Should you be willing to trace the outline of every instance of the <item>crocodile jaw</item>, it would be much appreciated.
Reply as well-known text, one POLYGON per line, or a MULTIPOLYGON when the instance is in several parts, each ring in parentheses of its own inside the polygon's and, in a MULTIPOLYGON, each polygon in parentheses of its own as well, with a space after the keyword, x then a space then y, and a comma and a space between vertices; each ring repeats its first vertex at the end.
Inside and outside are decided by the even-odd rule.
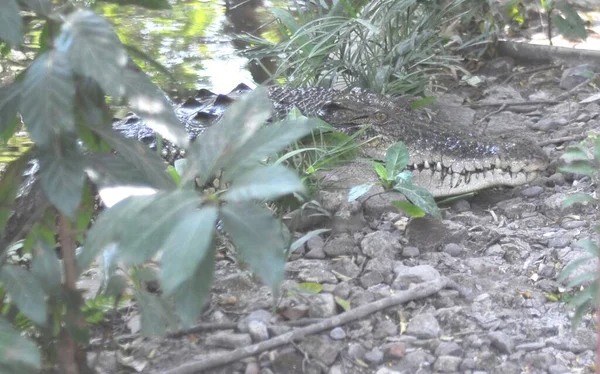
MULTIPOLYGON (((426 147, 422 142, 412 143, 413 137, 408 139, 398 139, 406 142, 410 157, 410 163, 407 169, 411 171, 413 183, 428 190, 435 197, 444 197, 476 192, 487 188, 503 186, 508 187, 515 187, 532 182, 547 168, 549 161, 547 156, 539 146, 526 139, 516 139, 510 142, 497 138, 487 138, 477 142, 477 147, 467 142, 465 147, 458 152, 449 151, 448 147, 426 147)), ((391 139, 387 141, 383 138, 376 144, 367 144, 363 149, 364 155, 377 160, 385 160, 385 154, 388 147, 396 141, 391 139)))

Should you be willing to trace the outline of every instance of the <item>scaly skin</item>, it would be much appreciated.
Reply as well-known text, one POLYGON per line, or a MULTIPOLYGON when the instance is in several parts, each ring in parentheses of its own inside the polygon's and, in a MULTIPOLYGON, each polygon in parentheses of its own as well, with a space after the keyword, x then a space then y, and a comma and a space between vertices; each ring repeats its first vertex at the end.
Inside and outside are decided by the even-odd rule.
MULTIPOLYGON (((428 189, 436 198, 472 192, 496 186, 517 186, 531 182, 548 166, 548 159, 545 153, 530 140, 514 137, 509 140, 498 137, 478 137, 438 122, 431 121, 423 112, 412 110, 409 103, 403 99, 387 97, 356 89, 346 93, 330 89, 314 88, 301 89, 274 87, 269 89, 269 96, 274 106, 274 117, 284 117, 294 105, 306 116, 317 116, 342 131, 350 132, 368 124, 372 125, 363 135, 378 138, 363 148, 365 155, 384 161, 387 148, 397 141, 404 141, 409 151, 413 182, 428 189)), ((196 98, 190 99, 177 110, 192 137, 197 136, 205 126, 212 124, 235 98, 249 90, 247 86, 241 85, 228 95, 218 95, 206 90, 201 90, 196 98)), ((129 119, 126 126, 116 125, 129 136, 152 143, 154 138, 152 131, 129 119)), ((168 159, 179 157, 178 151, 166 150, 164 156, 168 159)))
MULTIPOLYGON (((269 95, 274 107, 274 118, 284 117, 294 105, 306 116, 317 116, 343 131, 350 132, 366 124, 372 125, 363 135, 378 138, 364 147, 364 154, 380 160, 385 160, 385 152, 390 145, 400 140, 408 147, 414 184, 427 188, 436 198, 472 192, 496 186, 518 186, 532 181, 548 166, 548 158, 540 148, 529 140, 515 138, 510 140, 487 137, 478 137, 429 120, 422 112, 412 110, 408 102, 402 99, 390 98, 356 89, 348 93, 327 89, 315 88, 299 89, 274 87, 269 89, 269 95)), ((176 113, 185 124, 191 138, 194 138, 221 116, 228 105, 240 95, 250 90, 247 86, 241 85, 228 95, 218 95, 206 90, 200 90, 195 97, 176 108, 176 113)), ((0 244, 6 244, 19 239, 15 236, 27 230, 27 222, 36 221, 35 216, 47 202, 36 177, 30 176, 18 201, 16 209, 7 226, 6 234, 0 244)), ((136 116, 129 116, 113 124, 115 128, 125 136, 153 146, 155 139, 154 133, 136 116)), ((163 157, 169 162, 182 157, 184 153, 168 145, 163 151, 163 157)))

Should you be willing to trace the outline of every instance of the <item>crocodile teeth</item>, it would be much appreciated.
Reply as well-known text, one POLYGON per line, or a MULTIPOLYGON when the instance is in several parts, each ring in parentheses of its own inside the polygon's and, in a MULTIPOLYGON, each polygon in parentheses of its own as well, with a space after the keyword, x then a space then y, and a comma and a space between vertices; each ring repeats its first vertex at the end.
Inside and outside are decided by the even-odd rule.
POLYGON ((437 162, 436 166, 436 170, 438 171, 442 171, 442 166, 441 162, 437 162))
POLYGON ((418 164, 417 163, 413 163, 415 164, 413 165, 415 170, 418 170, 418 164))
POLYGON ((459 185, 461 177, 461 174, 457 173, 453 173, 452 178, 452 187, 455 188, 459 185))
POLYGON ((465 175, 465 181, 468 185, 469 182, 470 184, 471 174, 468 170, 467 173, 465 175))
POLYGON ((425 161, 424 163, 424 167, 425 169, 429 169, 430 167, 430 165, 428 161, 425 161))
POLYGON ((169 156, 168 155, 168 150, 166 149, 162 149, 161 154, 163 157, 169 156))

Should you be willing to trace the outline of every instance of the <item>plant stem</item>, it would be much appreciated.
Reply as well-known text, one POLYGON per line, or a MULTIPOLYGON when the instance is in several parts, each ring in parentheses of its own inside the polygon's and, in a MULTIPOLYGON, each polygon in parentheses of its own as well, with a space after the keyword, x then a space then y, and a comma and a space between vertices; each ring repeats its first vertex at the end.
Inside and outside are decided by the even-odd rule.
MULTIPOLYGON (((76 282, 77 278, 77 269, 75 251, 76 247, 75 238, 75 233, 72 229, 68 218, 60 213, 59 220, 58 231, 63 259, 64 281, 64 287, 67 294, 72 295, 77 295, 77 290, 76 282)), ((72 334, 63 326, 60 336, 58 352, 59 361, 61 368, 61 372, 68 374, 80 374, 80 367, 85 368, 85 354, 77 345, 72 334)), ((66 321, 75 325, 79 328, 85 328, 85 321, 82 317, 79 310, 79 303, 67 303, 66 321)))

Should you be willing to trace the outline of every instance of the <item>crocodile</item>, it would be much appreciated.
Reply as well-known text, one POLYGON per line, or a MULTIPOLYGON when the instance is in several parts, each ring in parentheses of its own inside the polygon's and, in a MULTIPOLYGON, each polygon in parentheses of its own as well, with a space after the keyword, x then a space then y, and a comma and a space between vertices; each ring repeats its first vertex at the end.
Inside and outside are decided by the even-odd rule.
MULTIPOLYGON (((408 100, 380 95, 357 88, 345 92, 322 88, 299 88, 270 87, 267 92, 273 105, 273 118, 282 118, 295 106, 306 116, 318 117, 341 131, 352 133, 358 129, 367 126, 362 136, 372 140, 362 148, 365 156, 384 161, 387 148, 396 141, 403 141, 408 149, 413 183, 426 188, 436 197, 450 196, 477 191, 496 186, 516 186, 532 182, 548 166, 548 158, 541 148, 530 140, 522 138, 482 137, 456 129, 442 122, 431 120, 424 110, 413 110, 408 100)), ((242 83, 226 95, 218 95, 206 89, 201 89, 183 103, 175 107, 176 114, 184 124, 189 135, 192 140, 220 118, 228 106, 240 96, 252 89, 242 83)), ((35 220, 30 217, 34 211, 40 212, 41 202, 44 198, 39 182, 31 174, 25 188, 18 199, 15 211, 8 224, 3 243, 15 238, 17 230, 21 233, 27 230, 24 222, 35 220)), ((137 139, 154 149, 157 145, 157 136, 136 114, 130 113, 123 118, 114 121, 113 127, 127 137, 137 139)), ((163 158, 170 163, 177 159, 185 156, 185 152, 165 142, 162 151, 163 158)))
MULTIPOLYGON (((498 186, 513 187, 531 182, 548 166, 548 158, 544 151, 531 140, 511 135, 510 139, 503 137, 484 137, 460 130, 440 121, 431 120, 425 110, 414 110, 408 100, 380 95, 358 88, 345 92, 317 87, 301 88, 269 87, 268 93, 274 107, 274 118, 282 118, 295 106, 306 116, 317 116, 339 130, 350 133, 364 126, 369 125, 362 136, 366 138, 375 138, 362 148, 364 155, 379 160, 385 160, 385 152, 390 145, 398 141, 404 142, 410 154, 410 167, 413 183, 428 189, 435 198, 463 194, 498 186)), ((195 138, 205 128, 219 119, 228 105, 251 88, 242 83, 227 95, 217 95, 203 88, 177 108, 178 116, 182 119, 191 138, 195 138)), ((136 138, 155 148, 154 132, 145 126, 139 118, 132 114, 127 118, 117 123, 114 127, 129 137, 136 138)), ((178 157, 178 150, 168 148, 163 151, 163 156, 169 160, 178 157)))

